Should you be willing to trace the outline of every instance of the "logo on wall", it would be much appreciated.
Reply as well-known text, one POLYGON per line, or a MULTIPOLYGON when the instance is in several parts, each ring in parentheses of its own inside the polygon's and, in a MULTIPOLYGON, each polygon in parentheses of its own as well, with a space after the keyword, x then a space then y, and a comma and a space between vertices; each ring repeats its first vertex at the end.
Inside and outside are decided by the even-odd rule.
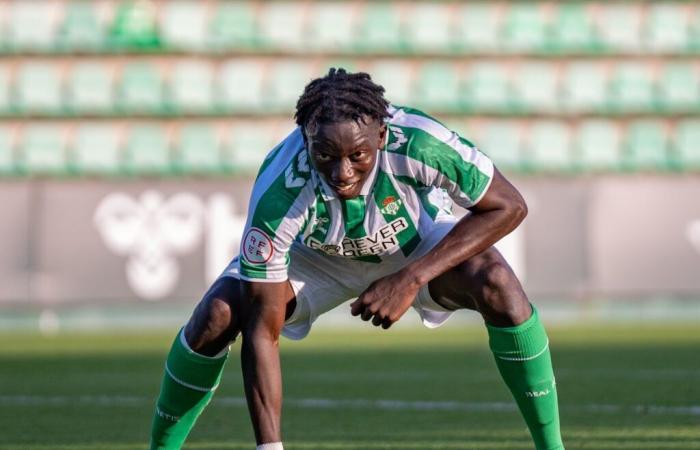
POLYGON ((692 246, 700 253, 700 220, 696 220, 689 223, 686 229, 686 235, 692 246))
POLYGON ((94 215, 94 222, 106 246, 115 253, 127 257, 126 266, 126 275, 129 285, 138 296, 147 300, 157 300, 163 298, 172 292, 178 281, 180 270, 176 256, 193 251, 200 243, 203 233, 203 202, 196 196, 189 193, 178 193, 166 199, 161 193, 154 191, 146 191, 136 198, 124 193, 113 193, 106 196, 98 206, 94 215))

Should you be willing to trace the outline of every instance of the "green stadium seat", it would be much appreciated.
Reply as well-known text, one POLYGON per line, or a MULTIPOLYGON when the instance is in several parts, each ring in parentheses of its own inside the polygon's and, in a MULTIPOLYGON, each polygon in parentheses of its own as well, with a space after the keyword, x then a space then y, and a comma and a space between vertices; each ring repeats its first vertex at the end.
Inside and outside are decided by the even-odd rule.
POLYGON ((109 37, 109 43, 116 48, 125 48, 137 50, 151 50, 161 47, 155 5, 151 2, 146 2, 134 0, 117 3, 116 8, 115 18, 112 24, 109 37))
POLYGON ((192 124, 183 126, 180 130, 178 142, 176 148, 176 158, 175 160, 177 169, 184 173, 193 174, 216 173, 222 171, 220 151, 220 139, 214 126, 206 124, 192 124))
POLYGON ((663 67, 658 83, 659 104, 664 111, 673 112, 696 112, 700 111, 700 77, 696 65, 685 63, 666 62, 663 67))
POLYGON ((354 13, 356 9, 355 5, 348 2, 323 1, 319 2, 315 2, 311 9, 310 14, 308 29, 306 33, 306 47, 313 50, 320 50, 336 52, 345 52, 353 47, 354 39, 354 13))
POLYGON ((101 49, 105 44, 106 29, 99 19, 93 2, 83 0, 79 1, 71 1, 65 5, 65 12, 58 36, 58 48, 62 50, 77 51, 93 51, 101 49))
POLYGON ((219 72, 218 89, 219 106, 222 110, 234 112, 257 111, 261 109, 263 105, 263 84, 265 72, 263 64, 259 61, 251 60, 233 60, 222 65, 219 72))
POLYGON ((547 62, 533 62, 520 64, 514 72, 513 81, 514 96, 518 109, 525 111, 550 112, 557 111, 559 104, 559 84, 555 65, 547 62))
POLYGON ((455 37, 457 47, 461 50, 474 53, 491 52, 498 50, 501 36, 501 17, 499 5, 494 2, 470 2, 463 5, 456 14, 455 37))
POLYGON ((168 140, 161 126, 153 125, 133 125, 129 131, 126 145, 124 153, 124 168, 128 174, 163 174, 168 172, 171 167, 171 162, 168 144, 168 140))
POLYGON ((171 71, 170 88, 170 96, 172 105, 177 111, 193 113, 204 113, 211 112, 214 108, 215 104, 214 87, 214 77, 210 63, 201 62, 194 60, 182 60, 174 64, 171 71))
POLYGON ((509 7, 502 34, 502 50, 509 52, 537 52, 544 49, 547 43, 548 37, 547 33, 548 29, 547 24, 544 17, 543 4, 536 2, 514 2, 509 7))
POLYGON ((548 121, 536 121, 530 130, 528 142, 529 154, 529 162, 534 170, 555 171, 565 171, 573 168, 572 145, 572 141, 571 132, 569 126, 563 122, 546 120, 548 121))
POLYGON ((668 168, 669 162, 667 150, 668 148, 668 136, 665 123, 655 120, 638 120, 631 123, 628 127, 624 151, 623 163, 623 167, 629 170, 663 170, 668 168))
POLYGON ((21 0, 3 4, 2 8, 8 12, 5 17, 7 29, 8 44, 15 51, 25 51, 40 52, 53 50, 54 44, 54 39, 56 32, 60 6, 53 2, 47 2, 39 0, 21 0))
POLYGON ((270 126, 266 125, 241 124, 231 127, 228 134, 227 144, 224 153, 224 165, 227 169, 236 173, 244 173, 253 174, 257 172, 268 152, 277 144, 273 137, 274 135, 270 126))
POLYGON ((67 160, 65 150, 65 129, 59 126, 53 125, 31 125, 24 128, 20 152, 20 163, 23 170, 30 174, 58 174, 67 172, 67 160))
POLYGON ((200 50, 204 49, 207 36, 207 31, 208 21, 206 3, 187 0, 172 0, 168 2, 165 2, 161 8, 159 16, 161 39, 165 47, 181 50, 200 50))
POLYGON ((16 163, 14 153, 14 131, 13 127, 5 125, 0 125, 0 174, 5 175, 14 173, 16 168, 16 163))
POLYGON ((600 49, 600 44, 593 18, 593 15, 590 10, 590 5, 584 2, 558 2, 556 12, 551 27, 551 49, 561 53, 567 53, 592 52, 600 49))
POLYGON ((259 45, 256 23, 256 18, 253 8, 252 3, 248 1, 228 1, 224 2, 218 2, 210 20, 210 26, 208 31, 207 46, 216 50, 223 51, 231 49, 252 48, 259 45))
POLYGON ((258 15, 259 36, 263 45, 268 48, 276 50, 299 51, 305 48, 304 9, 294 2, 281 1, 261 2, 261 10, 258 15))
POLYGON ((392 2, 365 2, 363 10, 357 28, 356 42, 357 50, 363 52, 376 53, 389 53, 400 52, 404 50, 404 44, 402 26, 402 22, 398 5, 392 2))
POLYGON ((641 44, 642 40, 641 26, 642 24, 642 8, 640 3, 632 2, 621 2, 617 2, 607 3, 602 7, 598 16, 598 22, 599 34, 603 48, 613 53, 636 53, 642 50, 641 44))
POLYGON ((417 2, 412 4, 410 11, 403 26, 406 43, 409 49, 417 53, 446 53, 451 50, 452 38, 450 24, 451 20, 450 5, 437 2, 433 3, 421 2, 417 2))
POLYGON ((610 104, 613 110, 620 112, 647 112, 652 110, 654 105, 653 75, 651 66, 646 63, 623 63, 616 66, 611 79, 610 88, 610 104))
POLYGON ((415 88, 414 101, 419 107, 434 111, 455 112, 459 111, 462 106, 460 101, 461 81, 461 76, 458 67, 451 63, 426 63, 423 64, 418 73, 415 88))
POLYGON ((499 169, 508 170, 514 170, 521 169, 524 161, 522 155, 523 145, 523 132, 521 124, 514 121, 506 120, 494 120, 482 125, 479 135, 479 148, 492 159, 499 169))
POLYGON ((10 70, 8 66, 4 64, 0 63, 0 115, 4 115, 9 113, 12 109, 11 90, 10 70))
POLYGON ((386 89, 386 98, 392 103, 399 105, 406 105, 411 104, 414 99, 412 90, 413 84, 412 66, 410 62, 397 60, 378 60, 368 68, 368 72, 374 81, 382 86, 386 89))
POLYGON ((16 102, 18 109, 25 113, 32 114, 55 114, 60 112, 62 107, 61 88, 61 82, 58 69, 55 64, 42 62, 28 62, 21 65, 17 74, 16 89, 16 102))
POLYGON ((114 73, 112 69, 105 64, 90 62, 78 63, 73 66, 68 80, 66 106, 72 112, 82 114, 101 114, 108 113, 114 110, 114 92, 115 88, 114 73))
POLYGON ((563 81, 563 88, 562 105, 566 111, 581 112, 597 112, 605 109, 608 99, 607 95, 608 89, 608 77, 605 68, 602 63, 594 62, 574 62, 569 64, 565 71, 563 81))
POLYGON ((264 89, 265 93, 264 101, 265 109, 274 112, 281 112, 293 114, 297 102, 305 87, 311 80, 313 76, 309 63, 305 61, 293 60, 282 60, 272 65, 268 70, 268 81, 264 89))
POLYGON ((119 173, 120 167, 119 133, 117 127, 110 125, 94 123, 92 124, 81 124, 75 132, 73 139, 71 165, 72 170, 80 174, 90 175, 95 174, 102 175, 119 173))
POLYGON ((144 62, 128 63, 123 67, 119 89, 119 106, 122 111, 136 113, 155 113, 164 111, 163 84, 160 72, 158 67, 152 64, 144 62))
POLYGON ((576 134, 576 143, 577 155, 576 162, 579 169, 597 171, 619 170, 621 164, 620 143, 620 132, 617 125, 608 121, 595 119, 591 119, 581 122, 576 134))
POLYGON ((495 63, 485 62, 472 65, 468 70, 467 79, 464 96, 467 105, 474 111, 493 112, 501 112, 510 110, 513 106, 513 97, 510 84, 508 67, 503 64, 495 63))
POLYGON ((675 131, 674 140, 674 157, 676 166, 684 170, 700 170, 700 120, 696 119, 687 119, 678 123, 675 131))
POLYGON ((644 42, 645 50, 658 53, 683 53, 689 49, 689 17, 686 6, 681 3, 656 2, 649 5, 644 32, 644 42))

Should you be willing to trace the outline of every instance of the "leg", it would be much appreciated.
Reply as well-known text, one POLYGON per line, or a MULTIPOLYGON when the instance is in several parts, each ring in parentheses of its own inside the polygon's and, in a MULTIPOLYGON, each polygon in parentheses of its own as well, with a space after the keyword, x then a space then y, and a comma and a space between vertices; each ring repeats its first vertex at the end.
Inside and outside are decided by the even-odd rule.
POLYGON ((490 340, 490 346, 502 377, 510 389, 529 428, 538 450, 563 450, 560 432, 556 389, 546 333, 535 308, 531 306, 519 282, 505 260, 495 248, 490 248, 432 281, 429 286, 431 295, 437 302, 450 309, 468 308, 480 312, 486 323, 490 340))

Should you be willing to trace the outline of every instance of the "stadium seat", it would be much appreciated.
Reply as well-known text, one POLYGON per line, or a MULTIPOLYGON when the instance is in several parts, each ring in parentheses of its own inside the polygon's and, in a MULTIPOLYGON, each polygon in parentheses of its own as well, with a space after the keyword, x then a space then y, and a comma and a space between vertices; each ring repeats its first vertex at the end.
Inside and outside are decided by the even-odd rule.
POLYGON ((573 167, 571 132, 569 126, 565 123, 557 121, 538 121, 533 124, 529 133, 528 146, 529 154, 528 161, 534 170, 555 171, 566 171, 573 167))
POLYGON ((491 158, 500 169, 509 170, 514 170, 521 169, 523 165, 522 151, 523 135, 522 125, 517 122, 508 120, 496 120, 485 123, 479 133, 479 148, 491 158))
POLYGON ((604 49, 612 53, 638 53, 642 48, 641 44, 642 40, 641 32, 642 16, 642 9, 640 4, 635 2, 614 2, 606 3, 601 9, 598 18, 598 23, 599 35, 604 49))
POLYGON ((188 0, 172 0, 164 3, 160 10, 159 18, 160 32, 162 42, 165 47, 181 50, 204 50, 207 36, 208 18, 206 4, 199 2, 188 0))
POLYGON ((0 115, 4 115, 9 114, 12 108, 10 71, 9 66, 2 63, 0 63, 0 115))
POLYGON ((624 144, 623 168, 630 170, 638 170, 655 171, 667 169, 669 162, 667 153, 668 145, 668 138, 665 123, 655 120, 638 120, 633 122, 628 126, 625 145, 624 144))
POLYGON ((296 104, 306 85, 310 82, 314 75, 308 62, 300 60, 282 60, 270 66, 268 70, 269 75, 267 83, 264 90, 265 94, 264 101, 265 109, 272 112, 283 112, 287 114, 293 114, 296 104))
POLYGON ((5 175, 14 173, 15 169, 14 143, 14 132, 13 127, 6 125, 0 125, 0 175, 5 175))
POLYGON ((510 72, 507 66, 501 63, 484 62, 472 65, 468 70, 464 96, 466 103, 470 109, 479 112, 501 112, 506 111, 512 108, 512 99, 510 82, 509 77, 510 72))
POLYGON ((345 52, 352 48, 354 41, 354 31, 356 4, 348 2, 326 1, 322 1, 314 3, 310 11, 309 25, 305 34, 307 48, 314 50, 320 50, 334 52, 345 52))
POLYGON ((451 12, 450 5, 438 2, 416 2, 411 5, 410 10, 403 25, 405 38, 408 49, 416 53, 448 53, 451 49, 451 12))
POLYGON ((171 169, 168 140, 161 126, 153 125, 133 125, 129 131, 126 145, 124 153, 124 168, 128 174, 165 174, 171 169))
POLYGON ((125 65, 122 70, 121 79, 118 96, 120 109, 125 112, 136 113, 155 113, 164 111, 163 85, 159 68, 152 64, 144 62, 136 62, 125 65))
POLYGON ((62 127, 55 125, 29 125, 24 128, 20 150, 20 166, 27 174, 58 174, 67 172, 67 160, 65 150, 65 134, 66 130, 62 127))
POLYGON ((171 70, 170 89, 170 100, 175 110, 180 112, 195 113, 204 113, 211 112, 214 108, 215 104, 214 87, 214 77, 210 64, 205 62, 201 62, 194 60, 181 60, 175 63, 171 70))
POLYGON ((65 11, 64 16, 57 39, 59 49, 66 51, 95 51, 101 49, 105 44, 105 31, 104 26, 99 19, 93 3, 88 1, 71 1, 65 5, 65 11))
POLYGON ((261 109, 263 104, 263 85, 265 73, 265 69, 262 62, 255 60, 233 60, 222 65, 219 71, 218 89, 219 108, 224 111, 234 112, 257 111, 261 109))
POLYGON ((683 170, 700 170, 700 120, 696 119, 681 120, 677 125, 674 137, 674 158, 676 166, 683 170))
POLYGON ((679 3, 658 2, 649 4, 649 9, 646 16, 646 22, 643 35, 644 41, 644 46, 647 51, 659 53, 683 53, 689 49, 689 19, 690 19, 686 5, 679 3))
POLYGON ((294 2, 281 1, 261 2, 261 9, 258 14, 259 35, 263 46, 275 50, 296 51, 303 50, 305 44, 304 13, 305 9, 294 2))
POLYGON ((589 4, 582 2, 558 2, 556 13, 552 21, 551 30, 551 49, 561 53, 584 53, 596 51, 600 49, 600 45, 589 4))
POLYGON ((654 106, 653 77, 652 69, 650 65, 646 63, 622 63, 615 67, 611 78, 610 87, 610 105, 613 110, 619 112, 647 112, 652 110, 654 106))
POLYGON ((563 77, 563 87, 562 104, 565 110, 576 112, 595 112, 604 110, 607 102, 607 94, 608 82, 606 70, 602 63, 598 62, 575 62, 570 64, 566 68, 563 77))
POLYGON ((76 130, 73 139, 71 157, 71 169, 75 172, 88 175, 97 174, 97 175, 116 174, 120 171, 119 130, 113 125, 94 123, 90 124, 81 124, 76 130))
POLYGON ((538 52, 544 49, 548 41, 547 31, 548 31, 543 12, 543 4, 538 2, 512 2, 509 7, 502 34, 502 50, 515 53, 526 52, 538 52))
POLYGON ((461 50, 474 53, 489 52, 493 52, 499 48, 501 23, 501 16, 498 3, 492 2, 470 2, 463 5, 456 14, 455 39, 457 47, 461 50))
POLYGON ((109 40, 110 45, 120 49, 125 48, 136 50, 148 50, 155 49, 160 47, 160 42, 159 31, 157 22, 155 5, 151 2, 133 1, 126 1, 117 3, 116 8, 115 17, 110 31, 109 40))
POLYGON ((19 52, 26 51, 51 51, 54 46, 54 39, 58 25, 57 21, 60 11, 57 2, 46 2, 42 0, 21 0, 23 1, 5 2, 2 7, 6 9, 7 13, 5 17, 6 21, 8 44, 14 50, 19 52))
POLYGON ((210 23, 207 40, 209 47, 215 50, 222 51, 233 49, 252 48, 259 45, 255 16, 251 2, 247 1, 228 1, 224 2, 220 2, 215 6, 210 23))
POLYGON ((547 62, 533 62, 520 64, 514 71, 515 75, 513 80, 514 98, 518 109, 523 111, 542 112, 552 112, 557 110, 559 101, 559 86, 557 72, 557 68, 554 64, 547 62))
POLYGON ((419 107, 434 111, 451 112, 458 112, 462 106, 460 100, 461 82, 461 76, 459 67, 454 64, 439 62, 433 63, 425 62, 419 70, 416 81, 414 91, 414 101, 419 107))
POLYGON ((671 112, 696 112, 700 111, 700 77, 696 65, 680 62, 666 62, 663 67, 658 83, 659 104, 664 111, 671 112))
POLYGON ((357 27, 356 44, 357 50, 361 52, 376 53, 374 52, 385 53, 400 52, 405 50, 403 36, 401 14, 400 8, 394 2, 365 2, 357 27))
POLYGON ((227 137, 227 144, 224 150, 224 167, 235 173, 242 173, 253 174, 257 172, 267 154, 277 142, 275 142, 271 127, 267 125, 241 124, 230 128, 227 137))
POLYGON ((58 69, 55 64, 44 62, 27 62, 21 65, 17 73, 16 88, 16 104, 19 110, 28 114, 55 114, 60 112, 62 107, 61 88, 61 81, 58 69))
POLYGON ((414 100, 412 87, 413 85, 413 68, 410 62, 406 61, 392 60, 378 60, 367 69, 374 81, 382 86, 386 89, 386 98, 392 103, 399 105, 409 105, 414 100))
POLYGON ((591 119, 580 123, 576 135, 576 166, 581 170, 601 171, 618 170, 621 164, 620 143, 620 132, 618 127, 615 123, 603 120, 591 119))
POLYGON ((69 77, 66 95, 67 95, 66 103, 68 110, 74 113, 85 114, 102 114, 114 111, 114 91, 115 89, 113 69, 105 64, 92 62, 86 62, 84 63, 78 63, 72 67, 69 77))
POLYGON ((201 174, 216 173, 222 171, 220 155, 220 139, 214 126, 206 124, 193 124, 184 126, 180 129, 178 142, 176 146, 176 167, 180 172, 190 174, 201 174))

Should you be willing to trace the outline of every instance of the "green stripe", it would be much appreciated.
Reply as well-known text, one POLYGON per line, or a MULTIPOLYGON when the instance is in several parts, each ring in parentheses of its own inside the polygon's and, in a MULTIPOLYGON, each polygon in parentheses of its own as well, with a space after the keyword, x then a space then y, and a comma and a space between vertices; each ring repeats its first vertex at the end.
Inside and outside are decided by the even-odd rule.
POLYGON ((440 210, 440 209, 429 200, 428 196, 433 187, 424 184, 418 180, 412 177, 395 175, 394 178, 398 181, 408 185, 414 188, 418 194, 423 208, 431 218, 434 221, 440 210))
POLYGON ((409 227, 399 232, 397 236, 401 250, 406 257, 413 251, 420 241, 420 237, 404 203, 400 194, 391 181, 388 175, 379 169, 375 183, 374 196, 375 202, 387 223, 389 223, 400 217, 404 217, 409 227), (393 204, 396 209, 393 214, 387 209, 387 205, 383 205, 386 199, 394 198, 393 204))
POLYGON ((268 167, 274 160, 279 154, 281 150, 285 143, 285 141, 283 141, 274 148, 273 149, 268 156, 263 162, 259 170, 255 181, 257 182, 260 177, 268 167))
POLYGON ((312 232, 306 239, 307 246, 310 239, 316 240, 321 243, 325 242, 330 226, 330 218, 327 207, 322 196, 320 183, 316 188, 316 200, 315 204, 316 208, 316 223, 310 225, 315 228, 312 232))
POLYGON ((366 197, 361 195, 351 199, 341 200, 343 218, 346 237, 353 239, 362 238, 366 236, 366 232, 364 226, 364 222, 366 210, 366 197))

